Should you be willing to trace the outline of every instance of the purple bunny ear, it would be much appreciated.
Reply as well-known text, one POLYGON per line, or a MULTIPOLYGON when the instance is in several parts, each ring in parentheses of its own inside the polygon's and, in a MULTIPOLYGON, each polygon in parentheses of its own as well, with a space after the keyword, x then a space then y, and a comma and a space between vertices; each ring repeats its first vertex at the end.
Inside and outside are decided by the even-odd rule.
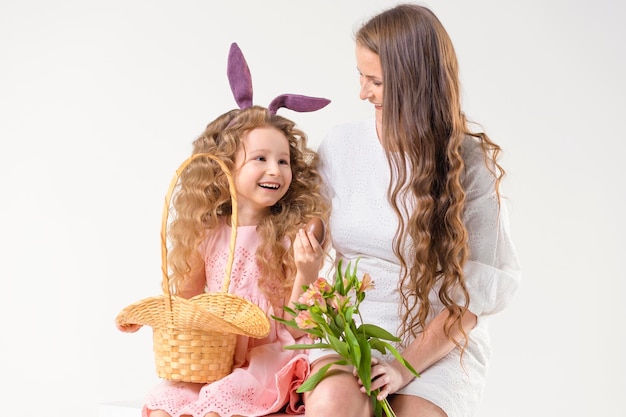
MULTIPOLYGON (((253 89, 250 71, 242 52, 234 41, 231 45, 228 58, 227 73, 230 85, 236 102, 241 110, 253 106, 253 89)), ((323 98, 319 98, 293 94, 284 94, 275 98, 268 107, 271 114, 275 114, 279 108, 284 107, 297 112, 309 112, 318 110, 329 104, 330 100, 323 98)))
POLYGON ((275 114, 280 107, 284 107, 297 112, 309 112, 318 110, 324 107, 330 103, 330 100, 326 99, 293 94, 284 94, 274 98, 268 107, 270 113, 275 114))
POLYGON ((252 106, 253 89, 252 86, 251 73, 242 52, 236 43, 232 43, 230 49, 228 59, 227 73, 230 85, 236 102, 241 110, 248 107, 252 106))

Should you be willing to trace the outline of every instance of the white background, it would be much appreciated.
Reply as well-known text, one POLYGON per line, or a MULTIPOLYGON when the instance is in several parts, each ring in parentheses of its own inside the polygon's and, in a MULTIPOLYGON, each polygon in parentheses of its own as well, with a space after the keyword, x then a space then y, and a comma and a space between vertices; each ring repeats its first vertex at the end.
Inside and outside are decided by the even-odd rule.
MULTIPOLYGON (((140 399, 156 382, 150 328, 131 335, 117 332, 112 321, 122 307, 160 292, 160 225, 163 196, 176 167, 191 153, 191 143, 211 119, 235 106, 226 77, 226 59, 230 42, 238 41, 251 68, 256 104, 266 105, 278 94, 289 92, 331 98, 332 105, 311 115, 280 111, 298 122, 315 147, 333 124, 371 115, 372 107, 359 101, 352 37, 354 28, 365 18, 397 2, 352 0, 280 1, 166 1, 158 0, 54 1, 3 0, 0 4, 0 255, 2 290, 0 305, 0 416, 95 416, 100 402, 140 399)), ((466 114, 479 123, 504 150, 503 163, 508 172, 503 190, 511 206, 511 226, 523 266, 523 281, 513 305, 492 321, 494 360, 479 416, 624 415, 623 396, 626 387, 624 273, 620 266, 625 254, 623 146, 626 85, 624 5, 618 0, 572 1, 432 0, 428 3, 447 27, 459 54, 466 114)))

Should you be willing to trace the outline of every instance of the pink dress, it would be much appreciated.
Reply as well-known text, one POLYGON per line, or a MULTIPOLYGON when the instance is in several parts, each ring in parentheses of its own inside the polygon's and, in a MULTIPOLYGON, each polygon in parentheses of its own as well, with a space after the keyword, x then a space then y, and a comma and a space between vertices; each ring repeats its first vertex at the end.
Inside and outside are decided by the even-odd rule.
MULTIPOLYGON (((223 417, 230 417, 234 415, 261 416, 281 411, 290 414, 304 414, 301 396, 295 392, 308 375, 310 370, 307 354, 303 351, 284 350, 282 346, 309 341, 294 339, 285 326, 270 319, 271 329, 267 338, 259 339, 238 336, 232 373, 215 382, 204 384, 164 381, 151 390, 145 400, 142 415, 148 417, 151 410, 162 410, 174 417, 185 415, 203 417, 211 411, 223 417)), ((260 274, 255 255, 259 240, 255 225, 238 227, 235 255, 229 291, 256 303, 269 316, 283 316, 283 311, 275 311, 257 284, 260 274)), ((206 292, 221 292, 227 260, 231 229, 225 225, 204 241, 200 248, 204 256, 207 279, 206 292)))

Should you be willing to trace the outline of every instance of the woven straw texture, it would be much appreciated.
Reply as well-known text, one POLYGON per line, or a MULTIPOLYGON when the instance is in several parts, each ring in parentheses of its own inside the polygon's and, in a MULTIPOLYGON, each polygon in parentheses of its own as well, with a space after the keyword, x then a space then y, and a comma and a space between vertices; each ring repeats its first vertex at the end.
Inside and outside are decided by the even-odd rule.
POLYGON ((210 154, 203 153, 193 155, 181 164, 170 184, 165 200, 161 231, 161 241, 163 284, 164 295, 147 298, 126 307, 116 316, 116 322, 121 325, 137 324, 151 326, 153 330, 153 341, 156 367, 158 376, 166 380, 203 383, 212 382, 229 374, 232 367, 237 335, 243 335, 256 338, 266 337, 270 330, 269 319, 258 306, 241 297, 228 292, 233 261, 237 229, 237 209, 236 192, 231 174, 223 162, 210 154), (190 162, 199 157, 207 157, 217 162, 228 178, 232 203, 232 231, 230 240, 229 255, 221 292, 203 293, 188 300, 170 293, 169 277, 167 263, 167 239, 166 235, 171 197, 181 173, 190 162))

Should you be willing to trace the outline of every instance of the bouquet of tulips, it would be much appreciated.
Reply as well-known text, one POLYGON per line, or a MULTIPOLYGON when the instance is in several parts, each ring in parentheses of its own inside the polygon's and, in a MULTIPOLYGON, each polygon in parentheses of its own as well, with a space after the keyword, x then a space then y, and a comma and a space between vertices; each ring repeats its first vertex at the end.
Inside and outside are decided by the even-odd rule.
POLYGON ((381 400, 376 399, 379 390, 371 391, 371 354, 372 348, 384 354, 388 351, 401 363, 415 375, 420 376, 389 342, 397 342, 401 340, 380 327, 362 322, 358 307, 365 297, 365 292, 374 287, 370 275, 365 273, 360 281, 357 276, 358 259, 352 269, 350 262, 342 272, 342 261, 339 260, 333 284, 321 277, 307 287, 293 309, 284 306, 285 311, 294 317, 290 320, 274 317, 274 319, 288 326, 308 332, 314 340, 314 344, 300 344, 285 346, 285 349, 332 349, 342 358, 326 365, 312 375, 299 387, 298 392, 310 391, 325 377, 328 370, 333 364, 354 366, 366 392, 372 398, 376 417, 382 417, 383 411, 387 417, 396 417, 387 399, 381 400), (355 315, 359 317, 359 325, 354 319, 355 315))

